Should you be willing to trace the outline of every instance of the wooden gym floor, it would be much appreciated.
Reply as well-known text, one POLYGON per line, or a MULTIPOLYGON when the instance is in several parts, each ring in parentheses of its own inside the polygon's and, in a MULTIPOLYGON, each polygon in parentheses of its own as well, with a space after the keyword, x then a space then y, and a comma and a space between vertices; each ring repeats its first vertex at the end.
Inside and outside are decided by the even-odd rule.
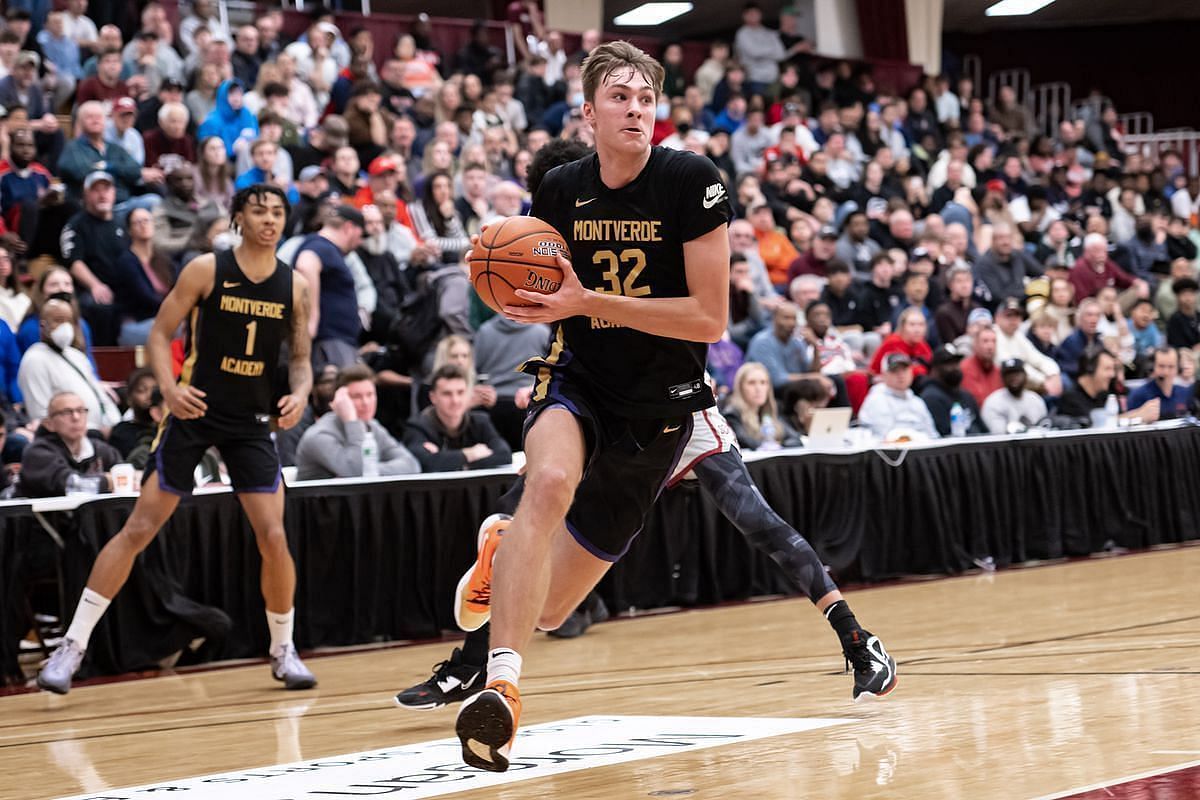
MULTIPOLYGON (((1134 797, 1153 784, 1157 800, 1200 796, 1200 608, 1196 607, 1200 547, 1185 548, 883 587, 848 595, 861 622, 883 639, 900 664, 900 686, 881 703, 853 705, 834 636, 805 600, 782 600, 609 622, 575 641, 534 640, 522 682, 525 726, 589 715, 827 718, 850 720, 833 727, 576 771, 456 794, 464 798, 786 798, 955 798, 1134 797)), ((430 666, 448 655, 450 644, 438 644, 313 658, 308 662, 322 681, 316 692, 288 693, 276 688, 263 664, 76 688, 67 698, 37 693, 0 697, 0 798, 131 797, 116 788, 438 740, 453 735, 453 709, 411 713, 392 706, 392 693, 428 675, 430 666)), ((144 796, 202 797, 186 792, 144 796)))

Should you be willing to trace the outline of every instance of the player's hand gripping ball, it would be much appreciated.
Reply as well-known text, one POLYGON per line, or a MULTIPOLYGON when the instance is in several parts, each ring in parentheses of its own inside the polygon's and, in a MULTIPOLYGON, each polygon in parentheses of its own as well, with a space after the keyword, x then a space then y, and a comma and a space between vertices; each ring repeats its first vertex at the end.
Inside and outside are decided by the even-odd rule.
POLYGON ((560 253, 569 261, 570 255, 565 241, 549 224, 535 217, 513 216, 488 226, 478 238, 470 255, 470 280, 480 298, 492 309, 502 313, 504 306, 528 306, 532 304, 514 294, 518 289, 541 294, 557 293, 564 276, 556 257, 560 253))

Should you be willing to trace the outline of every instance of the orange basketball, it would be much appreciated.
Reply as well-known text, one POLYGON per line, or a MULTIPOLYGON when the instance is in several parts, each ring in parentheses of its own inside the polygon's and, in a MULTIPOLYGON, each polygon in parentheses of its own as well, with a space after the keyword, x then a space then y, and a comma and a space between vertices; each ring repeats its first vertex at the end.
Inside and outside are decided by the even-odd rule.
POLYGON ((569 253, 566 243, 556 230, 543 220, 528 216, 514 216, 492 224, 481 234, 470 256, 470 279, 480 298, 493 310, 501 312, 505 305, 527 306, 532 304, 514 295, 517 289, 544 294, 552 294, 560 288, 563 275, 555 257, 560 252, 569 260, 569 253))

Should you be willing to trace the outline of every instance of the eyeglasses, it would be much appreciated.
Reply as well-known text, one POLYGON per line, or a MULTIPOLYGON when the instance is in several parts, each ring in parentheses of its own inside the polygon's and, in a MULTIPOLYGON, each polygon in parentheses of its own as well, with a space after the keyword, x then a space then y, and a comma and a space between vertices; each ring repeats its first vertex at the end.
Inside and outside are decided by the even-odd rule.
POLYGON ((51 413, 50 416, 58 418, 68 416, 87 416, 89 410, 85 407, 75 407, 73 408, 64 408, 51 413))

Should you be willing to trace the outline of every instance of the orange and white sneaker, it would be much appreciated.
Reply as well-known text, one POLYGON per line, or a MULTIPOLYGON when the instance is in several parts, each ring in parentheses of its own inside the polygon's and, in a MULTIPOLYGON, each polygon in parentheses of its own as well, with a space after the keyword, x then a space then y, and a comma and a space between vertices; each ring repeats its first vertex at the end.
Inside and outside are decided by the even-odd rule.
POLYGON ((502 535, 511 523, 511 516, 504 514, 493 514, 485 519, 480 527, 478 537, 478 554, 476 562, 461 578, 457 587, 454 611, 457 624, 463 630, 469 632, 477 630, 490 620, 490 610, 492 563, 502 535))
POLYGON ((467 765, 487 771, 502 772, 508 770, 511 747, 518 728, 521 708, 520 694, 517 686, 505 680, 497 680, 488 684, 482 692, 464 701, 458 713, 456 724, 456 732, 462 744, 462 758, 467 765))

